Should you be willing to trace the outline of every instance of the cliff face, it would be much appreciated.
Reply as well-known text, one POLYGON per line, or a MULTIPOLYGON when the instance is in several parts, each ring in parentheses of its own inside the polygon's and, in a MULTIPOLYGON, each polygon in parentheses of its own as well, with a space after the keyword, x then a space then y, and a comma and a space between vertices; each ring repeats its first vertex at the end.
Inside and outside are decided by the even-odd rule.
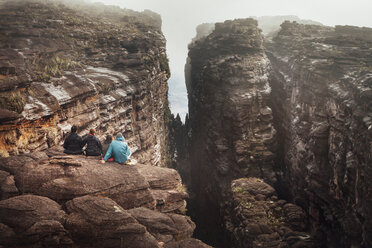
POLYGON ((140 13, 102 5, 90 5, 75 3, 66 5, 53 1, 0 1, 0 153, 0 247, 118 247, 147 248, 210 247, 201 241, 191 238, 196 225, 185 214, 188 195, 176 170, 158 167, 164 164, 167 152, 169 111, 167 100, 167 82, 169 71, 165 50, 165 40, 160 30, 161 21, 158 15, 147 11, 140 13), (95 128, 102 142, 104 135, 122 132, 127 139, 133 156, 139 163, 124 165, 113 163, 101 164, 99 158, 80 155, 66 155, 59 144, 74 124, 80 127, 79 131, 83 136, 91 128, 95 128))
MULTIPOLYGON (((276 229, 281 223, 267 229, 261 226, 270 223, 270 207, 262 209, 260 201, 271 199, 277 207, 275 218, 280 219, 283 224, 298 232, 304 232, 298 240, 305 240, 307 230, 312 235, 306 245, 334 247, 371 246, 371 194, 372 123, 371 110, 371 48, 372 29, 343 26, 338 26, 334 28, 285 22, 276 37, 262 45, 263 39, 257 28, 257 23, 250 18, 217 24, 215 30, 208 36, 195 41, 190 45, 188 87, 191 133, 192 132, 190 153, 192 185, 195 195, 193 211, 204 214, 198 221, 209 226, 220 224, 225 225, 225 231, 217 230, 228 234, 227 240, 233 237, 231 243, 236 247, 245 247, 241 240, 262 243, 258 235, 264 234, 264 240, 272 242, 285 242, 288 246, 295 245, 283 237, 289 237, 276 229), (234 192, 232 180, 243 177, 258 177, 275 187, 281 197, 303 208, 293 215, 303 220, 301 228, 291 225, 291 219, 286 218, 286 203, 278 202, 269 195, 257 197, 252 193, 240 198, 234 192), (247 223, 256 221, 254 214, 264 214, 258 227, 250 227, 247 223)), ((245 191, 259 186, 249 184, 245 191)))
POLYGON ((0 64, 0 152, 2 157, 41 150, 60 144, 73 123, 81 128, 77 131, 82 135, 87 134, 90 128, 96 128, 98 137, 102 140, 106 134, 124 133, 135 158, 140 162, 159 166, 165 157, 167 134, 164 115, 168 109, 167 98, 167 81, 169 72, 165 50, 165 40, 160 30, 161 21, 159 15, 149 12, 137 13, 132 11, 101 5, 66 5, 57 2, 21 1, 1 1, 0 47, 1 51, 0 64))
POLYGON ((276 38, 267 44, 267 51, 274 70, 271 80, 273 92, 272 97, 275 102, 273 111, 278 123, 277 127, 283 149, 278 155, 282 159, 284 184, 289 185, 289 197, 306 209, 313 224, 313 230, 327 243, 336 247, 348 247, 362 244, 367 247, 372 245, 371 201, 372 187, 371 181, 372 177, 371 159, 372 123, 371 119, 372 79, 371 69, 372 63, 372 30, 365 28, 338 26, 334 28, 304 25, 285 22, 276 38))
POLYGON ((219 207, 223 200, 223 195, 233 179, 246 176, 258 176, 272 182, 276 179, 272 175, 273 153, 275 149, 274 137, 275 133, 271 108, 268 105, 268 99, 271 91, 268 80, 269 62, 263 51, 263 39, 257 27, 257 22, 251 18, 215 24, 215 29, 210 35, 201 40, 197 40, 190 45, 190 82, 187 86, 189 101, 189 109, 192 138, 190 144, 190 154, 192 187, 196 195, 194 208, 201 220, 201 229, 208 227, 219 227, 218 220, 210 216, 219 216, 219 207))

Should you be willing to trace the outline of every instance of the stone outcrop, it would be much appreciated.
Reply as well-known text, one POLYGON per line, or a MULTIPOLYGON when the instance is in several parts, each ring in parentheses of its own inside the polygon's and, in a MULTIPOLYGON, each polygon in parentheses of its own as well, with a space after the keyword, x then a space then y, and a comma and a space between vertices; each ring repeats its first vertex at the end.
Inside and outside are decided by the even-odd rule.
POLYGON ((254 17, 252 18, 257 19, 258 23, 258 27, 262 30, 262 34, 268 37, 273 36, 274 36, 279 32, 281 28, 281 24, 285 21, 294 21, 301 24, 318 25, 323 25, 319 22, 318 22, 311 20, 307 20, 301 19, 297 16, 293 15, 283 15, 281 16, 266 16, 254 17))
POLYGON ((141 13, 100 4, 87 4, 80 1, 30 1, 0 1, 0 210, 0 247, 18 248, 57 247, 91 247, 95 248, 108 247, 148 248, 175 247, 209 247, 200 241, 192 239, 195 224, 185 214, 187 193, 176 170, 159 167, 165 165, 167 154, 169 108, 167 98, 169 70, 165 49, 165 40, 161 32, 161 17, 149 10, 141 13), (85 136, 91 127, 97 129, 97 135, 102 141, 106 134, 123 133, 131 149, 131 166, 112 163, 100 164, 100 158, 63 154, 61 143, 72 125, 79 125, 78 133, 85 136))
POLYGON ((277 36, 265 46, 274 70, 270 80, 272 88, 273 110, 279 138, 282 142, 282 149, 278 154, 283 170, 282 184, 288 186, 285 193, 290 200, 298 203, 309 213, 314 233, 329 246, 342 247, 361 246, 368 247, 372 245, 371 201, 372 157, 372 132, 371 100, 372 96, 372 70, 372 29, 347 26, 325 27, 285 22, 277 36))
POLYGON ((274 181, 273 171, 275 144, 274 139, 275 133, 272 112, 268 104, 271 90, 269 83, 269 61, 263 51, 263 39, 257 26, 257 21, 250 19, 242 19, 216 24, 213 32, 208 36, 189 45, 189 58, 191 63, 190 82, 187 86, 189 101, 189 112, 192 137, 190 143, 190 154, 192 189, 196 194, 196 198, 192 201, 196 214, 201 221, 201 229, 220 226, 218 219, 211 216, 219 216, 219 207, 222 203, 225 192, 230 186, 231 181, 237 178, 255 176, 262 177, 269 181, 274 181))
POLYGON ((231 186, 231 199, 223 209, 225 210, 224 221, 226 230, 230 233, 232 247, 316 247, 309 234, 305 232, 307 224, 306 221, 306 215, 300 207, 282 200, 278 200, 278 198, 274 188, 257 178, 243 178, 232 181, 231 186))
POLYGON ((56 247, 56 245, 69 245, 73 243, 63 225, 66 214, 61 208, 61 206, 52 200, 45 197, 30 195, 21 195, 6 200, 0 201, 0 220, 3 233, 0 240, 0 245, 6 245, 6 247, 12 247, 16 246, 33 244, 37 247, 41 247, 45 246, 56 247))
POLYGON ((371 184, 372 134, 371 99, 372 29, 347 26, 331 27, 284 22, 275 38, 266 40, 265 44, 255 21, 247 19, 218 23, 212 33, 190 44, 187 87, 189 99, 191 142, 189 151, 191 167, 193 199, 190 209, 198 216, 197 225, 215 226, 222 223, 226 227, 199 234, 207 238, 226 235, 220 242, 228 240, 235 247, 267 247, 281 245, 285 247, 371 247, 371 184), (256 177, 275 187, 281 200, 277 200, 276 193, 261 194, 250 192, 258 185, 249 183, 249 179, 234 181, 231 194, 231 181, 242 177, 256 177), (247 194, 237 192, 240 186, 235 185, 244 180, 247 194), (273 215, 280 223, 274 227, 267 226, 273 215))
POLYGON ((145 227, 137 222, 135 218, 125 210, 119 206, 116 202, 108 198, 104 197, 82 196, 67 202, 66 207, 69 214, 66 219, 66 226, 72 234, 73 239, 78 240, 77 243, 82 243, 82 247, 120 247, 125 245, 125 247, 159 247, 156 239, 146 231, 145 227))
POLYGON ((165 49, 165 39, 160 30, 161 20, 157 14, 147 11, 141 13, 110 6, 52 1, 2 1, 0 7, 1 24, 0 29, 0 156, 18 155, 59 145, 74 124, 82 127, 77 131, 82 135, 87 134, 90 128, 96 128, 99 139, 103 140, 106 134, 123 133, 132 149, 133 156, 141 163, 159 165, 165 160, 167 137, 167 126, 164 122, 164 114, 168 109, 167 98, 169 70, 165 49))
POLYGON ((0 159, 1 170, 0 175, 15 178, 12 185, 15 189, 11 197, 1 187, 0 216, 0 246, 9 247, 116 247, 163 247, 168 244, 172 247, 191 247, 183 244, 189 242, 197 247, 209 247, 199 241, 191 239, 195 226, 189 217, 184 215, 186 204, 185 200, 188 196, 183 186, 179 175, 175 170, 153 166, 137 164, 133 165, 121 165, 114 162, 103 164, 96 158, 89 158, 79 155, 74 156, 61 154, 55 149, 46 153, 40 152, 0 159), (8 167, 10 158, 16 162, 23 159, 24 163, 17 166, 8 167))
MULTIPOLYGON (((97 158, 78 155, 72 156, 61 153, 57 156, 55 151, 51 157, 38 155, 43 159, 34 159, 21 165, 16 169, 10 171, 5 167, 0 169, 0 173, 5 175, 9 178, 13 178, 14 182, 10 188, 14 189, 14 194, 32 194, 44 196, 60 203, 64 203, 77 197, 84 195, 91 195, 108 197, 116 201, 119 205, 125 209, 135 208, 143 206, 163 212, 183 212, 186 205, 185 200, 188 196, 182 184, 181 179, 177 172, 172 169, 163 168, 138 164, 134 166, 125 166, 115 163, 109 163, 102 165, 97 158)), ((3 161, 7 161, 11 159, 17 160, 18 156, 1 159, 0 163, 6 165, 3 161)), ((19 156, 21 158, 25 156, 19 156)))

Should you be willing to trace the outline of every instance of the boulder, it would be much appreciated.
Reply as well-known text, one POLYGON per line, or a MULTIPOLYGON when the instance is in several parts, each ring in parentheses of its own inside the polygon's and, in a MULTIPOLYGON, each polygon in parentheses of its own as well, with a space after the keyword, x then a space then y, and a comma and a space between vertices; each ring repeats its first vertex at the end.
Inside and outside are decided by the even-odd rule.
POLYGON ((185 239, 191 237, 195 228, 195 224, 191 221, 189 217, 175 214, 166 214, 158 212, 145 208, 136 208, 128 211, 138 222, 145 226, 150 233, 158 240, 162 242, 167 243, 171 241, 177 241, 185 239))
POLYGON ((10 245, 15 243, 17 239, 16 235, 12 228, 4 224, 0 223, 0 246, 3 245, 10 245))
POLYGON ((92 247, 117 247, 140 248, 145 248, 158 247, 158 242, 152 235, 148 233, 145 227, 137 222, 135 218, 133 218, 131 214, 114 201, 106 197, 86 196, 79 197, 67 202, 66 206, 68 214, 66 221, 66 228, 71 232, 73 239, 85 246, 89 244, 92 247))
POLYGON ((136 167, 141 175, 143 175, 149 183, 153 196, 156 201, 156 207, 158 211, 165 212, 171 212, 175 211, 180 212, 184 212, 186 207, 186 203, 185 199, 189 197, 185 187, 182 183, 181 178, 177 171, 173 169, 165 168, 154 167, 138 164, 136 167))
POLYGON ((13 228, 17 232, 22 232, 26 230, 36 223, 42 220, 54 220, 63 223, 65 216, 65 212, 61 208, 61 206, 54 201, 48 198, 42 196, 30 195, 20 195, 22 196, 17 196, 4 200, 0 201, 0 222, 9 226, 13 228))
POLYGON ((59 247, 62 245, 71 245, 73 243, 63 225, 65 220, 66 214, 61 208, 61 206, 52 200, 46 197, 31 195, 22 195, 0 201, 0 227, 2 235, 0 235, 0 245, 12 245, 17 244, 26 247, 59 247))
POLYGON ((277 196, 275 190, 261 179, 255 178, 242 178, 231 181, 231 199, 225 203, 225 217, 226 229, 230 234, 233 247, 316 247, 309 233, 306 233, 307 224, 305 213, 300 207, 282 200, 277 200, 277 196))
POLYGON ((18 194, 19 193, 18 189, 15 184, 14 176, 6 172, 0 170, 0 199, 3 200, 9 198, 18 194))

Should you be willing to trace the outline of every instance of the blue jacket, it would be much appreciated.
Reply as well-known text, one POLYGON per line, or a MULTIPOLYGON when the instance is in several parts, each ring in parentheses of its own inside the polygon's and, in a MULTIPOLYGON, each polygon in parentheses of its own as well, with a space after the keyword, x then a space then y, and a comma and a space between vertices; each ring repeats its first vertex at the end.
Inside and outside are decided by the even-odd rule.
POLYGON ((112 141, 103 159, 106 161, 112 157, 114 158, 115 162, 121 163, 125 163, 129 158, 130 153, 130 149, 129 148, 123 137, 116 137, 116 140, 112 141))

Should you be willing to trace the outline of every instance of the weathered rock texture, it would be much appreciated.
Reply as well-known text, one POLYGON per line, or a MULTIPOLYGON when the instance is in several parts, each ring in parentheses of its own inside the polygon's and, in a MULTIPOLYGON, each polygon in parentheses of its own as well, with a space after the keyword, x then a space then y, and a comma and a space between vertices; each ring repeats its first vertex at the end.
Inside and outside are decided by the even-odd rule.
POLYGON ((372 181, 372 100, 372 29, 346 26, 324 27, 285 22, 276 38, 266 46, 274 71, 271 78, 273 109, 282 148, 278 154, 283 170, 283 180, 285 185, 289 186, 287 192, 289 199, 301 205, 309 213, 314 232, 330 247, 372 246, 372 213, 371 209, 372 181))
POLYGON ((218 209, 223 200, 224 191, 230 187, 231 180, 241 177, 258 176, 271 181, 275 180, 272 171, 275 146, 273 138, 275 134, 272 112, 268 104, 271 89, 268 82, 269 62, 263 51, 263 39, 257 27, 257 22, 251 18, 233 21, 227 21, 223 23, 217 23, 213 32, 202 40, 197 40, 190 44, 189 56, 191 63, 190 84, 187 85, 189 100, 190 121, 192 136, 190 147, 191 170, 193 191, 197 193, 194 207, 199 213, 198 218, 204 218, 205 226, 201 226, 202 229, 219 226, 218 219, 210 216, 219 216, 218 209), (210 219, 213 223, 208 223, 210 219))
POLYGON ((0 8, 0 104, 0 156, 7 156, 45 149, 59 144, 74 123, 82 128, 77 131, 82 135, 87 134, 90 128, 96 128, 98 137, 102 140, 105 134, 124 133, 135 157, 141 163, 160 165, 165 158, 167 134, 167 129, 164 123, 164 115, 168 109, 167 98, 169 70, 165 49, 165 40, 160 30, 161 20, 157 14, 147 11, 140 13, 102 5, 66 5, 54 1, 0 1, 0 8))
POLYGON ((224 208, 225 212, 224 217, 225 228, 230 234, 232 247, 300 247, 304 248, 309 247, 315 247, 310 235, 305 232, 307 226, 306 219, 306 215, 300 207, 282 200, 279 201, 274 188, 257 178, 242 178, 233 181, 231 185, 231 199, 224 208))
POLYGON ((140 13, 102 5, 83 5, 71 2, 67 5, 54 1, 0 1, 0 157, 0 200, 0 247, 18 248, 59 247, 94 247, 160 248, 169 245, 173 247, 188 247, 192 243, 196 247, 209 247, 199 241, 191 238, 195 227, 190 218, 184 215, 188 195, 177 172, 173 169, 161 168, 166 157, 168 133, 166 120, 169 116, 167 97, 169 70, 165 50, 165 40, 160 29, 161 21, 158 15, 148 11, 140 13), (73 124, 80 126, 79 134, 84 135, 91 128, 95 128, 100 139, 105 134, 122 132, 127 139, 134 158, 139 162, 134 165, 122 165, 115 163, 101 164, 98 157, 71 156, 62 153, 60 143, 73 124))
MULTIPOLYGON (((209 35, 192 43, 189 52, 188 88, 191 132, 190 153, 193 197, 191 210, 198 216, 202 228, 224 223, 228 235, 225 240, 233 240, 234 247, 254 247, 267 242, 267 247, 278 245, 298 247, 292 238, 275 228, 265 229, 249 228, 249 222, 266 223, 269 212, 278 211, 284 213, 289 209, 297 209, 295 216, 304 220, 300 229, 292 230, 310 233, 313 241, 306 245, 330 247, 370 247, 372 234, 371 212, 372 176, 372 107, 371 103, 372 93, 372 29, 344 26, 328 27, 285 22, 277 36, 263 45, 263 39, 253 19, 218 22, 214 31, 209 35), (255 209, 245 211, 233 208, 242 205, 249 197, 236 202, 236 194, 229 193, 231 181, 243 177, 258 177, 276 188, 281 196, 293 205, 283 204, 272 199, 275 209, 262 201, 271 197, 255 197, 254 206, 265 206, 266 217, 261 219, 254 215, 255 209), (226 225, 226 214, 232 226, 226 225), (302 213, 294 203, 303 208, 302 213), (251 245, 246 244, 240 239, 247 240, 251 245), (268 235, 261 239, 261 235, 268 235)), ((210 230, 205 237, 222 236, 223 230, 210 230)), ((308 236, 301 234, 301 240, 306 240, 308 236)), ((262 213, 261 207, 256 211, 262 213)))
POLYGON ((54 150, 47 153, 40 152, 0 159, 0 174, 14 178, 14 183, 9 185, 15 188, 13 193, 19 196, 9 196, 1 187, 0 216, 0 246, 9 247, 144 247, 152 248, 161 247, 168 244, 172 247, 191 247, 182 245, 192 242, 197 247, 209 247, 200 241, 191 239, 195 226, 189 217, 182 215, 185 211, 185 200, 188 196, 181 182, 180 177, 176 170, 138 164, 125 166, 115 163, 101 164, 97 158, 87 158, 83 156, 69 156, 54 150), (22 165, 16 161, 23 161, 22 165), (11 158, 15 163, 10 163, 11 158))
POLYGON ((283 15, 281 16, 266 16, 254 17, 252 18, 257 19, 258 23, 258 27, 262 30, 262 34, 266 36, 271 36, 276 35, 281 28, 281 24, 285 21, 295 21, 298 23, 304 24, 319 25, 323 25, 319 22, 318 22, 311 20, 307 20, 301 19, 298 17, 294 15, 283 15))

